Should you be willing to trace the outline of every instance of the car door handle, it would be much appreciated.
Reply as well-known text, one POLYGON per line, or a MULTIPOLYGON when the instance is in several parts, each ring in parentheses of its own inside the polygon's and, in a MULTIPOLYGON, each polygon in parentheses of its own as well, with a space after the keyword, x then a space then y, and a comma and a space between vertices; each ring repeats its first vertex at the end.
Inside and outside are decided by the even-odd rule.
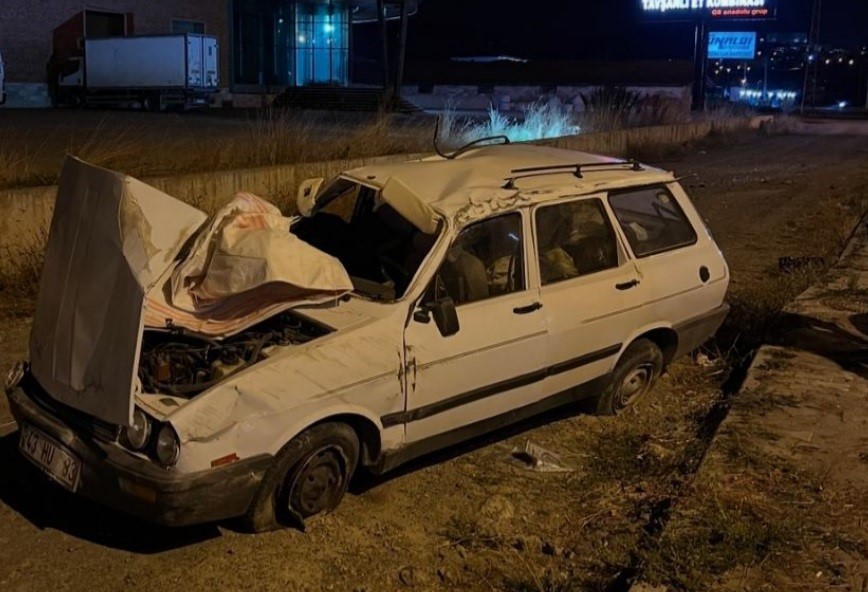
POLYGON ((634 279, 628 282, 620 283, 616 284, 616 289, 621 290, 627 290, 639 285, 640 281, 638 279, 634 279))
POLYGON ((542 308, 544 306, 540 302, 536 302, 527 306, 514 308, 513 311, 516 314, 528 314, 536 311, 542 308))

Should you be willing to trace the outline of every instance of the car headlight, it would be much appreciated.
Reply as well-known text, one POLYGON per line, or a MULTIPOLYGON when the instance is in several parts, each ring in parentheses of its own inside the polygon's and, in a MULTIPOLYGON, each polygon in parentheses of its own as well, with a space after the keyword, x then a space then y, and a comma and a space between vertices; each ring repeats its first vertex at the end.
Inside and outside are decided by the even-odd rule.
POLYGON ((130 448, 136 451, 140 451, 147 447, 152 431, 151 423, 145 413, 140 408, 135 408, 133 416, 132 424, 124 429, 124 433, 125 439, 130 448))
POLYGON ((177 434, 170 424, 164 424, 158 433, 155 448, 155 452, 157 459, 163 466, 168 467, 174 466, 177 462, 180 452, 180 443, 177 434))

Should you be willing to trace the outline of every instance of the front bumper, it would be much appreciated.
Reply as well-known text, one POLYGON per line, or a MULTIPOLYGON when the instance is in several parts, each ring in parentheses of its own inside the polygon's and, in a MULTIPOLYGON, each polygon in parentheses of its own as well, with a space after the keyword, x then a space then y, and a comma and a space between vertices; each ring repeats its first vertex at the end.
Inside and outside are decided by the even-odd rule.
POLYGON ((135 516, 164 525, 179 526, 209 522, 239 516, 246 512, 267 470, 272 466, 274 457, 266 454, 246 459, 224 466, 191 474, 179 475, 126 451, 112 443, 102 441, 73 429, 34 400, 25 389, 39 387, 28 385, 32 378, 7 393, 12 413, 19 425, 25 422, 37 428, 53 438, 76 456, 82 463, 79 485, 76 493, 135 516))

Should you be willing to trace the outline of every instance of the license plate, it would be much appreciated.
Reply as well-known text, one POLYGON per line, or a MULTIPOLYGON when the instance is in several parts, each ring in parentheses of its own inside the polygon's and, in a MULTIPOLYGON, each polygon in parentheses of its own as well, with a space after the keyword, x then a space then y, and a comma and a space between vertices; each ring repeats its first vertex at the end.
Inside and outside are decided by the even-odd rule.
POLYGON ((46 473, 49 477, 64 487, 74 492, 78 486, 80 477, 81 463, 74 455, 50 437, 25 422, 21 427, 21 431, 19 443, 19 451, 27 458, 46 473))

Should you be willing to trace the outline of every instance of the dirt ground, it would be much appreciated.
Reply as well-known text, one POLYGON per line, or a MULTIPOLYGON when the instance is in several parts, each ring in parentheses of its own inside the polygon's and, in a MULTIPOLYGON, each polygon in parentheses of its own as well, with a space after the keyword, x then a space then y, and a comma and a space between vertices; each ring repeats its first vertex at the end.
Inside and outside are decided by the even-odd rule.
MULTIPOLYGON (((500 590, 515 591, 626 590, 641 561, 637 551, 661 530, 660 517, 678 500, 702 456, 709 417, 729 387, 723 353, 713 349, 674 365, 637 412, 613 418, 594 417, 578 409, 560 410, 500 434, 417 461, 380 480, 361 475, 336 513, 311 521, 306 533, 290 530, 252 536, 237 532, 231 523, 175 530, 154 527, 69 495, 50 485, 16 454, 17 435, 0 437, 0 589, 5 590, 279 590, 500 590), (513 464, 510 451, 529 440, 560 453, 572 473, 535 473, 513 464)), ((655 162, 679 173, 731 266, 733 314, 721 346, 749 352, 759 322, 804 288, 814 277, 809 273, 782 275, 777 264, 780 257, 821 257, 831 264, 860 204, 868 197, 868 136, 746 136, 714 140, 655 162)), ((0 304, 0 369, 25 356, 31 301, 6 297, 0 304)), ((794 540, 786 553, 748 557, 755 564, 811 566, 811 560, 794 540)), ((700 589, 714 588, 716 575, 736 566, 713 564, 700 589)), ((681 568, 676 557, 659 567, 673 571, 681 568)))

